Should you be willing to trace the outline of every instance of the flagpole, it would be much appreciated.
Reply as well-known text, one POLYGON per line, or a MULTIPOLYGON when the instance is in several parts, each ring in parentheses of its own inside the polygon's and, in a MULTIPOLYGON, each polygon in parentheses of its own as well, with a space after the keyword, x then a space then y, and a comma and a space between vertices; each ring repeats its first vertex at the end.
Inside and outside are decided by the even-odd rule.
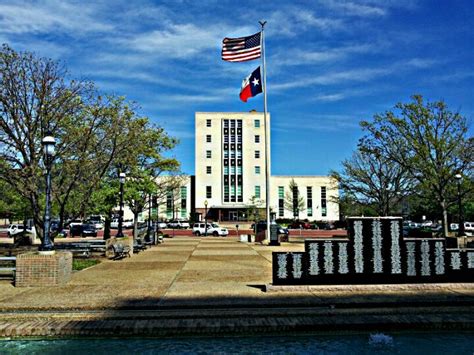
POLYGON ((268 133, 267 131, 269 127, 267 123, 267 101, 266 78, 266 68, 264 40, 264 27, 267 21, 259 21, 261 28, 261 39, 262 61, 263 81, 264 103, 264 129, 265 133, 264 137, 265 143, 265 181, 266 191, 265 195, 266 205, 266 221, 267 225, 266 232, 266 240, 270 242, 270 178, 269 155, 268 133))

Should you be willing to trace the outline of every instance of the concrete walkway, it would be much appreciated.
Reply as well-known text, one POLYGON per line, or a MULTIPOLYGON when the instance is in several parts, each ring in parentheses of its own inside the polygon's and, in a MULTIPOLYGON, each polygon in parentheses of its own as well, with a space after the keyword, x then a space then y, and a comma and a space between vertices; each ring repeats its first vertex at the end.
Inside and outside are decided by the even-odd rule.
POLYGON ((265 286, 271 283, 271 251, 304 251, 303 243, 283 243, 278 247, 241 243, 235 237, 219 238, 175 237, 130 258, 117 261, 106 260, 97 266, 75 273, 67 286, 44 288, 17 288, 5 281, 0 282, 0 336, 57 335, 85 334, 94 335, 110 333, 130 335, 131 328, 139 334, 158 335, 170 335, 183 332, 194 333, 233 332, 237 329, 274 331, 280 328, 293 330, 338 329, 372 325, 378 329, 384 325, 402 327, 415 324, 437 326, 444 324, 451 326, 474 328, 474 284, 450 285, 356 286, 331 286, 288 288, 271 288, 272 292, 264 292, 265 286))

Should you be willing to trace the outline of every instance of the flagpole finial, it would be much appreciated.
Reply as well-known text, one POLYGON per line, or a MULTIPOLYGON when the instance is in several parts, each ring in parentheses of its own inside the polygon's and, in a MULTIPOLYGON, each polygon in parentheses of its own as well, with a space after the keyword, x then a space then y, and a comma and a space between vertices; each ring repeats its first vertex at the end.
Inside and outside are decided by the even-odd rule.
POLYGON ((268 21, 259 21, 259 22, 262 27, 262 29, 263 29, 265 25, 267 22, 268 21))

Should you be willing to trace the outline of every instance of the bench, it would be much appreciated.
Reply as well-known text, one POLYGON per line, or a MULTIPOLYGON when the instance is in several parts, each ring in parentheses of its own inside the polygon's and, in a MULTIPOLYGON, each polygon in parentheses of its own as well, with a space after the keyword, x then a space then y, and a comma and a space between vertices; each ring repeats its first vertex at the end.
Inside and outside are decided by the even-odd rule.
POLYGON ((143 243, 141 239, 136 239, 133 245, 133 249, 134 253, 139 253, 139 252, 147 249, 147 246, 143 243))
MULTIPOLYGON (((8 267, 0 266, 0 273, 1 275, 8 274, 9 276, 12 275, 13 277, 15 276, 16 268, 15 266, 11 267, 12 266, 8 267)), ((0 262, 6 262, 15 263, 16 261, 16 257, 10 257, 0 257, 0 262)))
POLYGON ((130 248, 127 246, 124 247, 122 244, 118 243, 112 245, 112 249, 114 253, 113 260, 116 260, 121 259, 127 256, 130 257, 130 248))
POLYGON ((98 252, 105 253, 106 249, 106 241, 104 240, 98 240, 96 241, 89 241, 89 247, 92 252, 98 252))
POLYGON ((58 250, 64 250, 69 251, 75 256, 89 258, 91 254, 91 245, 88 243, 59 243, 55 245, 55 249, 58 250))

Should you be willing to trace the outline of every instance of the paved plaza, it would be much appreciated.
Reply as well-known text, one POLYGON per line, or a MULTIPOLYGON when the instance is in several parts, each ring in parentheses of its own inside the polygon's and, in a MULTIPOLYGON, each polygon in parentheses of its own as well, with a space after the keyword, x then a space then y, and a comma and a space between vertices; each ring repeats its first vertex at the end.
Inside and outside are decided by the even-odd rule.
POLYGON ((131 257, 116 261, 106 260, 96 266, 74 273, 71 282, 65 286, 36 288, 19 288, 6 281, 0 281, 0 310, 2 314, 0 325, 0 336, 29 335, 56 335, 75 334, 96 335, 100 332, 128 335, 132 328, 140 334, 153 331, 153 335, 161 334, 168 335, 185 330, 191 333, 233 331, 237 329, 298 329, 330 329, 346 323, 346 326, 392 324, 445 324, 472 328, 474 321, 474 284, 366 286, 270 287, 265 291, 272 280, 271 251, 303 251, 304 243, 283 243, 279 247, 240 242, 234 237, 221 238, 175 237, 131 257))

